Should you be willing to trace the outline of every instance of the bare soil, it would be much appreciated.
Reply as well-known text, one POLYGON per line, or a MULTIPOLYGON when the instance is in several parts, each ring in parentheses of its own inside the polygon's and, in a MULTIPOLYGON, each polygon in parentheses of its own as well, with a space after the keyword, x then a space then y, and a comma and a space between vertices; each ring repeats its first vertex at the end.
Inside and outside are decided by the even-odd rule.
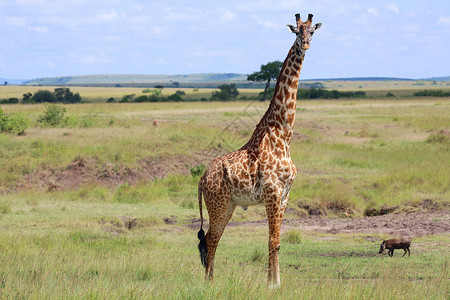
MULTIPOLYGON (((433 211, 422 211, 406 213, 397 213, 378 216, 347 218, 311 216, 297 218, 283 219, 283 231, 294 229, 331 234, 350 233, 357 233, 369 235, 366 239, 376 241, 380 240, 378 236, 369 237, 372 235, 388 235, 394 237, 418 237, 426 235, 444 233, 450 233, 450 210, 437 210, 433 211)), ((258 221, 236 222, 230 222, 227 226, 235 227, 248 226, 256 226, 267 227, 267 220, 263 219, 258 221)), ((198 218, 189 226, 194 229, 200 226, 198 218)))
POLYGON ((15 190, 27 190, 36 189, 48 191, 67 190, 71 190, 86 186, 93 184, 113 188, 126 183, 133 184, 158 179, 162 179, 171 174, 189 174, 191 169, 195 166, 202 164, 207 165, 216 157, 225 154, 225 150, 217 149, 194 153, 194 156, 177 156, 149 157, 138 161, 138 166, 133 168, 123 166, 111 162, 101 163, 94 158, 86 159, 82 157, 77 157, 68 165, 63 167, 53 168, 49 167, 44 169, 37 170, 25 176, 19 183, 15 190))

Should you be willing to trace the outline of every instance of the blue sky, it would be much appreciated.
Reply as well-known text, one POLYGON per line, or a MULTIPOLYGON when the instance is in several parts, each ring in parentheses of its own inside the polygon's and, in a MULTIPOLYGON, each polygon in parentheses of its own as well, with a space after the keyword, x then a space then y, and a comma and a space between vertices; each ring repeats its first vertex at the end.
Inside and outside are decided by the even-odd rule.
POLYGON ((304 20, 309 12, 314 14, 313 23, 322 22, 323 26, 314 36, 311 47, 307 54, 301 75, 302 79, 339 77, 384 76, 419 78, 450 75, 450 0, 425 1, 407 0, 398 1, 370 0, 330 0, 248 1, 244 0, 220 1, 193 1, 81 0, 69 1, 29 0, 0 0, 0 77, 14 79, 30 79, 40 77, 99 74, 166 74, 219 73, 229 72, 249 74, 259 69, 260 65, 275 60, 283 61, 294 40, 294 35, 287 30, 285 25, 295 23, 294 13, 300 13, 304 20))

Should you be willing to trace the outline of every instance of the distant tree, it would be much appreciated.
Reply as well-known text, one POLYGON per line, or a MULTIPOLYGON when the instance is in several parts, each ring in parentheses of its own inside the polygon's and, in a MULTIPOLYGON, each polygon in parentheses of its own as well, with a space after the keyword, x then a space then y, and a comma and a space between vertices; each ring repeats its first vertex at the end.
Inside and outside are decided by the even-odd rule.
POLYGON ((151 102, 163 102, 165 100, 162 96, 155 94, 153 94, 148 96, 148 101, 151 102))
POLYGON ((4 81, 4 85, 7 86, 8 84, 8 82, 6 81, 4 81))
POLYGON ((80 103, 81 101, 81 97, 79 93, 78 92, 74 94, 72 98, 72 102, 70 103, 80 103))
POLYGON ((135 99, 135 94, 131 94, 127 95, 124 95, 120 101, 118 102, 120 103, 124 103, 133 102, 134 97, 135 99))
POLYGON ((138 102, 136 103, 145 102, 149 102, 149 100, 147 96, 148 95, 143 95, 136 97, 133 102, 138 102))
POLYGON ((33 100, 32 101, 33 95, 30 93, 25 93, 27 94, 23 94, 22 102, 23 104, 27 103, 31 103, 33 100))
POLYGON ((115 103, 116 102, 115 98, 111 97, 107 99, 107 103, 115 103))
POLYGON ((0 100, 0 104, 17 104, 19 101, 19 99, 14 97, 12 97, 12 98, 0 100))
POLYGON ((154 87, 157 89, 161 90, 165 88, 164 87, 163 85, 155 85, 154 87))
POLYGON ((154 88, 156 89, 152 89, 146 88, 148 89, 145 89, 141 92, 143 93, 147 93, 159 95, 161 94, 161 90, 154 88))
POLYGON ((176 82, 172 82, 172 85, 176 88, 178 88, 180 85, 180 83, 175 81, 176 82))
POLYGON ((219 90, 220 91, 215 91, 212 93, 211 100, 217 100, 224 101, 229 100, 236 99, 239 94, 239 92, 235 84, 225 84, 218 86, 219 90))
POLYGON ((183 101, 183 99, 180 94, 176 93, 173 94, 167 97, 168 100, 171 101, 176 102, 183 101))
POLYGON ((80 93, 73 94, 73 92, 71 92, 69 88, 55 88, 54 93, 56 100, 56 102, 69 103, 76 103, 81 102, 81 98, 79 94, 80 93))
POLYGON ((267 91, 270 86, 270 82, 273 80, 276 80, 280 72, 282 66, 282 62, 278 61, 273 61, 261 66, 260 71, 250 74, 247 78, 248 81, 252 81, 259 82, 264 81, 266 82, 266 86, 265 86, 263 98, 260 100, 263 101, 266 99, 267 95, 267 91))
MULTIPOLYGON (((267 89, 266 93, 266 97, 270 99, 271 97, 272 99, 275 89, 271 87, 267 89)), ((264 96, 264 93, 266 92, 262 91, 264 92, 260 92, 258 95, 262 98, 260 98, 261 100, 264 96)))
POLYGON ((54 94, 51 92, 47 90, 40 90, 36 92, 35 92, 32 99, 34 103, 39 103, 50 102, 48 103, 56 102, 56 98, 54 94))

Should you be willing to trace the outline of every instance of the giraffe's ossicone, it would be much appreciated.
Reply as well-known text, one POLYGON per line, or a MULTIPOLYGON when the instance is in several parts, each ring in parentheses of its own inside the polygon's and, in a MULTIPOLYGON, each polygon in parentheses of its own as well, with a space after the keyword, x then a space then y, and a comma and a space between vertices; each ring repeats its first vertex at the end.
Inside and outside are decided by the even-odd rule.
POLYGON ((310 44, 313 33, 321 27, 321 23, 312 25, 312 14, 308 14, 308 19, 303 23, 296 13, 297 26, 288 25, 289 29, 296 35, 296 39, 288 54, 278 77, 273 97, 265 114, 258 124, 249 141, 240 149, 213 160, 199 182, 198 195, 201 223, 201 228, 197 235, 200 241, 198 246, 202 262, 206 270, 206 278, 213 279, 215 253, 220 239, 227 224, 237 205, 246 209, 250 205, 265 204, 269 227, 269 275, 268 282, 270 286, 279 286, 280 282, 278 255, 280 244, 280 233, 282 220, 288 201, 290 189, 297 174, 297 170, 290 156, 290 146, 295 123, 297 92, 300 73, 306 50, 310 49, 310 44), (202 198, 204 199, 209 215, 209 228, 206 236, 203 230, 202 198))

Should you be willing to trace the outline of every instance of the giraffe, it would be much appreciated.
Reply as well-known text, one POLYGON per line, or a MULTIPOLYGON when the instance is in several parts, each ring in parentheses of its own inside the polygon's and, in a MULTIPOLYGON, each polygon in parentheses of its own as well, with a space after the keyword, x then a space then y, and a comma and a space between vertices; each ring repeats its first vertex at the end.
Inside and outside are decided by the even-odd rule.
POLYGON ((310 48, 310 43, 313 33, 321 27, 321 23, 312 25, 313 14, 309 14, 306 22, 301 21, 300 14, 295 14, 297 26, 287 25, 291 32, 296 34, 296 39, 287 56, 278 77, 273 97, 266 112, 258 124, 249 141, 240 149, 213 160, 199 182, 198 187, 198 196, 201 226, 198 236, 200 242, 198 246, 202 263, 205 268, 205 277, 213 282, 214 274, 214 260, 217 247, 224 230, 236 207, 241 206, 245 211, 250 205, 265 204, 269 228, 269 241, 268 286, 275 287, 280 285, 279 263, 280 233, 282 220, 288 201, 289 194, 293 181, 297 174, 297 170, 290 156, 290 146, 295 122, 297 91, 300 73, 306 50, 310 48), (202 195, 209 214, 209 228, 206 236, 203 229, 202 195))

